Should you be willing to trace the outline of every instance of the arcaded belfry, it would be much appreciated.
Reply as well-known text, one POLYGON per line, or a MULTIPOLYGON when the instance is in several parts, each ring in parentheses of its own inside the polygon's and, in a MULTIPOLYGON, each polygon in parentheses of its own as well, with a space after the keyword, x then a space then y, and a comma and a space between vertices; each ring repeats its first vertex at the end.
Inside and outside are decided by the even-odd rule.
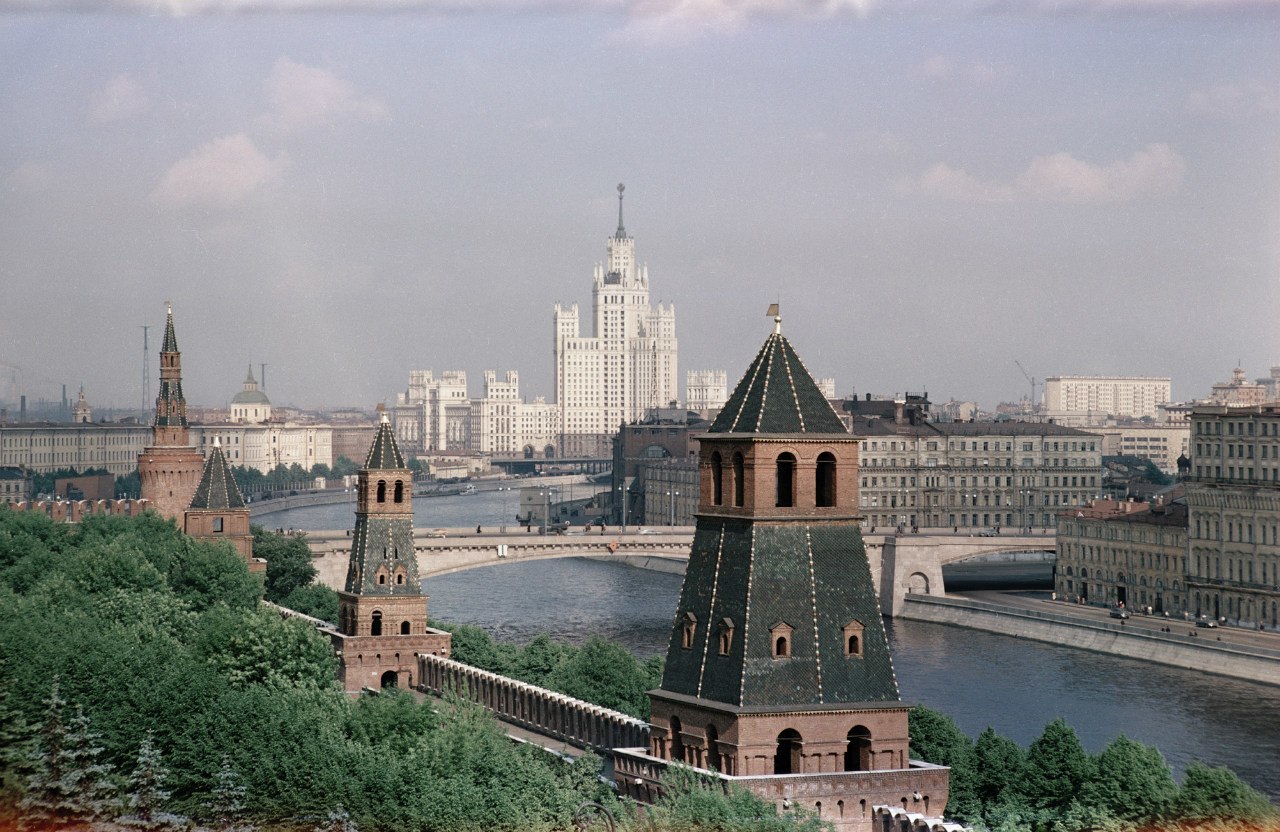
POLYGON ((651 691, 650 748, 617 750, 615 760, 619 786, 635 799, 650 800, 657 792, 662 772, 670 761, 714 771, 786 809, 799 804, 843 829, 870 832, 876 811, 940 816, 948 797, 949 769, 908 760, 908 706, 900 701, 875 587, 864 548, 858 517, 858 440, 849 434, 782 332, 779 318, 773 331, 700 444, 700 498, 690 559, 675 615, 661 688, 651 691))
POLYGON ((339 627, 331 636, 340 661, 339 679, 347 692, 359 692, 362 688, 413 687, 418 652, 449 656, 451 634, 428 626, 428 598, 423 592, 418 572, 413 533, 412 479, 384 411, 364 465, 358 472, 356 518, 348 571, 343 592, 339 593, 339 627))

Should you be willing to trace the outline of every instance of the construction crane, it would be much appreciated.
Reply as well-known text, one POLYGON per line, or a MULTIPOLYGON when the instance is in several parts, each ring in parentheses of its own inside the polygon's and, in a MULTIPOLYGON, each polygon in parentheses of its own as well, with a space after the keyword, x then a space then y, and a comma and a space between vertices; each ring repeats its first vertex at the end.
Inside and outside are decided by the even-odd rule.
POLYGON ((1030 398, 1028 402, 1028 415, 1034 414, 1036 407, 1036 392, 1037 380, 1028 373, 1018 360, 1015 359, 1015 363, 1024 376, 1030 384, 1031 392, 1030 398))

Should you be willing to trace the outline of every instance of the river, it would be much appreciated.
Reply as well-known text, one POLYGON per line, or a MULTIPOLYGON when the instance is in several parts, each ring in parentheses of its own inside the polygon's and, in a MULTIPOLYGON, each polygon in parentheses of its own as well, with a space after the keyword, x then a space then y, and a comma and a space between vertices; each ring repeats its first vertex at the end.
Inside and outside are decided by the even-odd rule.
MULTIPOLYGON (((1197 758, 1213 765, 1227 765, 1276 802, 1280 794, 1280 689, 1169 667, 960 628, 913 621, 887 621, 902 700, 923 704, 951 715, 965 732, 974 737, 988 725, 1025 746, 1053 719, 1061 715, 1076 729, 1088 751, 1097 752, 1119 733, 1158 747, 1177 772, 1197 758)), ((594 633, 621 642, 642 658, 665 651, 682 577, 583 558, 500 565, 426 580, 432 618, 478 625, 501 639, 521 643, 542 632, 574 642, 594 633)), ((414 499, 418 526, 461 526, 497 524, 504 515, 504 496, 514 506, 516 492, 483 493, 462 497, 414 499)), ((268 524, 310 529, 350 527, 353 505, 309 507, 269 516, 268 524)))

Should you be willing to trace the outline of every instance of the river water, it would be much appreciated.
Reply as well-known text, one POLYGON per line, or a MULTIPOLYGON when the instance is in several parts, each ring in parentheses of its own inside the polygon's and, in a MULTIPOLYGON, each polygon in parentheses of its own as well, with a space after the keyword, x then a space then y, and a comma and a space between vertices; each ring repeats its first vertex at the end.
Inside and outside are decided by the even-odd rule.
MULTIPOLYGON (((945 711, 972 737, 989 725, 1025 746, 1054 718, 1062 716, 1076 729, 1088 751, 1097 752, 1119 733, 1158 747, 1178 773, 1193 760, 1228 766, 1274 801, 1280 800, 1280 688, 955 627, 912 621, 887 622, 902 699, 945 711)), ((621 642, 642 658, 665 651, 682 577, 582 558, 499 565, 426 580, 432 618, 481 626, 499 639, 522 643, 543 632, 574 642, 594 633, 621 642)), ((415 499, 416 526, 497 525, 503 516, 514 516, 514 492, 484 493, 462 497, 415 499)), ((266 525, 310 529, 349 528, 353 505, 302 508, 264 517, 266 525)))

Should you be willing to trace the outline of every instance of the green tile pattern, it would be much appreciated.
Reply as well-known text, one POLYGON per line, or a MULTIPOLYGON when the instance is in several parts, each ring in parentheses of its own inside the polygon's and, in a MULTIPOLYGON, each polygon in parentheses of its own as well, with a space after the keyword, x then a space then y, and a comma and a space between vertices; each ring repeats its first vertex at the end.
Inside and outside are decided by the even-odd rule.
POLYGON ((189 508, 199 510, 224 510, 245 508, 245 502, 232 475, 230 468, 220 446, 215 445, 211 454, 206 460, 199 483, 189 508))
POLYGON ((799 433, 848 434, 847 430, 787 339, 779 333, 773 333, 769 337, 709 429, 710 433, 791 434, 799 433))

